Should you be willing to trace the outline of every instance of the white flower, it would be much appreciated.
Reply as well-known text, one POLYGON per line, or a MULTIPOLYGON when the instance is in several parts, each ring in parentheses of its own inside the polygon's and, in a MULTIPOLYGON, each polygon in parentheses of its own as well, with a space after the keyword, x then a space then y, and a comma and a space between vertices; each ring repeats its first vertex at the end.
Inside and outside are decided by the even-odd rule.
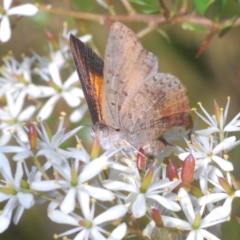
POLYGON ((200 136, 196 136, 192 138, 192 144, 189 144, 189 151, 184 153, 179 154, 179 159, 184 160, 191 152, 196 160, 196 166, 198 170, 196 174, 196 178, 205 172, 207 167, 212 161, 216 163, 221 168, 225 171, 233 171, 233 164, 222 157, 222 152, 223 150, 226 155, 226 151, 227 152, 234 147, 240 143, 238 142, 240 141, 236 142, 236 137, 234 136, 224 139, 221 143, 217 143, 216 139, 212 136, 200 136))
POLYGON ((133 213, 134 217, 139 218, 145 215, 147 208, 149 205, 149 200, 154 201, 158 203, 168 209, 174 211, 179 211, 180 207, 174 200, 176 199, 176 195, 170 191, 175 188, 181 181, 170 181, 167 179, 157 180, 159 174, 160 168, 154 169, 152 166, 145 175, 142 181, 139 174, 138 169, 133 167, 134 174, 130 175, 123 175, 124 182, 117 181, 113 180, 106 180, 102 183, 106 188, 115 191, 125 191, 131 193, 127 197, 123 196, 119 196, 125 199, 126 203, 131 206, 131 209, 133 213), (147 182, 147 184, 144 183, 147 182))
POLYGON ((39 98, 47 97, 52 95, 55 91, 50 87, 46 86, 36 85, 32 83, 32 74, 33 72, 32 67, 34 63, 35 57, 24 57, 22 61, 18 62, 13 56, 8 56, 3 58, 4 65, 0 67, 0 72, 2 76, 0 79, 1 88, 0 91, 0 96, 4 96, 7 93, 11 92, 15 100, 21 92, 25 97, 29 96, 34 99, 39 98))
MULTIPOLYGON (((58 189, 62 189, 66 194, 60 206, 61 211, 66 214, 72 212, 75 208, 75 202, 76 197, 80 198, 83 193, 87 193, 92 197, 98 199, 102 201, 112 201, 115 197, 113 193, 108 190, 86 184, 84 183, 91 178, 91 174, 84 174, 90 177, 87 179, 80 176, 87 170, 79 168, 80 164, 78 160, 77 160, 71 164, 67 163, 63 166, 55 165, 54 169, 59 173, 61 177, 57 180, 41 181, 31 182, 31 188, 40 191, 50 191, 58 189)), ((102 172, 102 168, 98 170, 102 172)), ((95 166, 95 170, 96 168, 98 166, 95 166)))
POLYGON ((196 131, 196 133, 203 135, 209 135, 215 133, 224 133, 229 132, 240 131, 240 113, 239 113, 227 124, 226 125, 228 111, 230 102, 230 97, 228 97, 228 100, 224 112, 222 108, 218 110, 218 106, 216 102, 215 101, 216 114, 212 116, 210 116, 206 110, 203 107, 201 103, 199 103, 200 108, 201 108, 205 115, 206 116, 202 116, 199 112, 195 111, 198 116, 205 122, 207 123, 209 127, 207 129, 201 130, 196 131), (218 116, 215 115, 218 114, 218 116))
POLYGON ((221 200, 225 199, 225 201, 224 205, 229 205, 230 208, 234 198, 239 197, 240 197, 240 190, 235 190, 232 185, 231 179, 230 177, 226 180, 223 175, 222 172, 217 169, 214 169, 211 174, 212 178, 213 179, 208 179, 209 182, 215 186, 209 194, 203 196, 198 199, 198 203, 201 205, 205 205, 204 204, 208 206, 208 207, 210 211, 212 206, 213 207, 212 203, 220 202, 221 200), (223 187, 219 182, 219 180, 222 180, 223 187))
POLYGON ((207 230, 209 227, 217 225, 223 222, 227 221, 231 208, 227 207, 229 206, 218 207, 212 210, 209 214, 202 218, 204 209, 204 205, 200 212, 195 213, 189 196, 185 189, 180 188, 179 193, 180 203, 183 211, 186 217, 187 221, 176 218, 165 216, 161 216, 165 227, 175 228, 179 229, 183 231, 189 231, 188 236, 186 240, 200 239, 204 239, 221 240, 207 230))
POLYGON ((0 21, 1 19, 0 26, 0 41, 5 42, 6 42, 10 39, 11 35, 11 29, 10 25, 9 16, 14 15, 18 15, 31 16, 36 14, 38 10, 36 6, 32 4, 25 4, 11 8, 10 7, 12 3, 12 0, 3 0, 3 4, 4 14, 0 14, 0 21))
MULTIPOLYGON (((106 211, 95 217, 95 201, 91 200, 92 204, 90 208, 90 198, 88 194, 82 193, 79 197, 79 203, 82 211, 83 217, 73 213, 68 215, 65 214, 58 210, 49 211, 48 215, 51 220, 60 224, 70 224, 76 227, 57 236, 60 237, 72 234, 77 233, 74 240, 94 239, 103 240, 107 240, 108 238, 104 236, 108 234, 107 230, 102 227, 106 222, 119 219, 126 214, 127 208, 123 205, 117 205, 113 207, 107 209, 106 211)), ((125 235, 126 231, 126 224, 122 224, 116 228, 113 232, 109 239, 122 239, 125 235)))
MULTIPOLYGON (((65 134, 65 129, 63 126, 64 120, 64 116, 62 115, 59 122, 58 128, 55 134, 53 135, 49 134, 48 130, 44 126, 43 122, 40 122, 40 130, 37 126, 36 129, 40 138, 39 145, 39 149, 40 149, 37 154, 37 156, 44 156, 51 161, 52 164, 57 165, 65 164, 67 162, 67 158, 74 158, 79 159, 78 153, 80 153, 77 151, 67 150, 60 148, 60 145, 69 138, 76 134, 82 127, 80 126, 66 133, 65 134)), ((83 159, 83 161, 88 161, 87 159, 83 159)))
POLYGON ((36 107, 32 105, 27 107, 23 110, 22 109, 24 102, 25 94, 23 93, 19 94, 19 95, 16 100, 14 100, 12 94, 8 93, 6 93, 7 105, 7 109, 4 109, 0 108, 0 118, 1 122, 0 127, 1 128, 3 133, 0 140, 0 144, 3 145, 9 142, 12 136, 9 130, 18 132, 17 133, 17 134, 21 141, 28 141, 27 135, 23 128, 21 124, 22 122, 27 121, 31 118, 36 109, 36 107))
POLYGON ((52 112, 56 103, 61 97, 64 99, 68 106, 73 107, 78 107, 81 102, 80 98, 85 98, 81 89, 73 86, 74 83, 78 82, 78 76, 76 71, 73 72, 67 80, 63 83, 62 82, 60 75, 59 69, 56 64, 50 62, 49 67, 49 71, 51 79, 52 80, 55 87, 53 87, 54 92, 52 95, 41 109, 38 114, 38 117, 40 117, 44 119, 48 118, 52 112))
POLYGON ((87 104, 82 104, 82 105, 74 110, 71 114, 69 118, 71 122, 76 123, 80 121, 84 116, 88 109, 88 108, 87 104))
POLYGON ((30 209, 34 204, 34 198, 32 194, 27 192, 26 189, 21 188, 21 181, 24 174, 21 161, 17 162, 17 166, 16 170, 15 177, 12 176, 11 169, 8 161, 6 157, 0 152, 0 171, 4 179, 5 185, 0 184, 0 202, 7 200, 8 201, 1 213, 0 218, 0 233, 6 230, 10 223, 13 210, 17 207, 17 210, 13 220, 16 225, 23 213, 24 209, 30 209))
POLYGON ((26 143, 22 141, 14 135, 13 136, 17 142, 19 146, 0 146, 0 152, 7 153, 16 153, 13 157, 12 159, 15 161, 22 161, 22 160, 27 158, 32 157, 34 156, 30 147, 29 143, 26 143))

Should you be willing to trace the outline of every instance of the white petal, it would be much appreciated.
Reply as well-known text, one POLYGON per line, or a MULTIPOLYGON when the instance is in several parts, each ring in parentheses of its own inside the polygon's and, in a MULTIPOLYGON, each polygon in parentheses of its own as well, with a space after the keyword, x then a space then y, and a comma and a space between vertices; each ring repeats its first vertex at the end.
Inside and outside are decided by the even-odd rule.
POLYGON ((39 112, 37 117, 43 119, 47 119, 49 117, 53 110, 56 103, 60 97, 60 95, 56 95, 52 97, 45 103, 45 104, 41 109, 39 112))
POLYGON ((197 240, 204 240, 202 236, 200 234, 199 235, 197 230, 196 230, 194 230, 189 233, 187 238, 185 239, 188 240, 194 240, 192 239, 197 240))
MULTIPOLYGON (((91 238, 86 238, 86 237, 85 235, 85 239, 93 239, 96 240, 94 239, 99 240, 107 240, 107 238, 103 236, 101 232, 100 233, 99 228, 93 227, 91 230, 91 238)), ((80 240, 79 238, 78 240, 80 240)))
POLYGON ((6 179, 9 180, 12 182, 13 181, 11 168, 7 157, 2 153, 0 151, 0 168, 1 172, 3 171, 8 175, 10 176, 11 180, 10 179, 6 179))
POLYGON ((193 208, 192 203, 188 194, 185 189, 181 188, 180 188, 178 192, 178 196, 181 200, 180 201, 181 207, 182 205, 182 210, 184 211, 185 215, 190 223, 194 222, 195 216, 193 208))
POLYGON ((121 223, 120 225, 113 230, 110 236, 110 238, 112 238, 118 240, 123 239, 123 237, 124 237, 126 233, 127 227, 126 223, 121 223))
POLYGON ((2 136, 0 136, 0 145, 4 145, 8 143, 11 139, 12 138, 12 134, 6 131, 2 133, 2 136))
POLYGON ((118 181, 110 180, 104 180, 103 183, 104 187, 106 187, 108 189, 112 190, 119 191, 123 190, 129 192, 136 192, 136 190, 133 185, 118 181))
POLYGON ((71 216, 67 215, 63 213, 59 210, 54 210, 49 212, 48 213, 48 217, 54 222, 62 224, 69 224, 75 226, 79 226, 78 222, 79 221, 71 216))
POLYGON ((221 158, 221 157, 214 155, 213 157, 212 155, 212 160, 216 162, 224 171, 232 171, 233 169, 233 164, 227 160, 221 158))
POLYGON ((213 149, 213 154, 216 154, 222 151, 222 150, 226 150, 232 146, 236 140, 236 137, 235 136, 231 136, 231 137, 225 139, 220 143, 213 149))
POLYGON ((21 147, 17 146, 0 146, 0 151, 4 153, 19 153, 25 150, 21 147))
POLYGON ((10 7, 12 3, 12 0, 3 0, 3 6, 4 10, 6 10, 7 11, 10 7))
POLYGON ((29 193, 24 193, 20 192, 17 194, 18 200, 23 207, 27 209, 31 208, 34 204, 34 199, 33 195, 29 193))
POLYGON ((139 218, 145 215, 146 211, 146 204, 145 195, 143 194, 138 194, 137 197, 132 206, 132 209, 133 215, 135 218, 139 218))
POLYGON ((15 7, 11 8, 8 12, 8 15, 16 15, 14 14, 20 15, 31 16, 36 14, 38 10, 36 6, 32 4, 25 4, 15 7))
POLYGON ((25 159, 31 156, 33 156, 32 152, 30 151, 24 150, 26 151, 23 151, 14 155, 13 158, 14 161, 19 161, 23 159, 25 159))
POLYGON ((159 195, 155 195, 157 194, 153 195, 149 195, 146 197, 153 199, 163 206, 170 210, 175 211, 180 211, 181 209, 179 205, 175 202, 165 198, 159 195))
POLYGON ((87 181, 95 176, 101 172, 107 165, 107 159, 104 157, 100 157, 96 159, 85 165, 82 171, 79 176, 79 182, 83 183, 87 181))
POLYGON ((0 24, 0 41, 2 42, 6 42, 10 39, 11 35, 11 31, 10 24, 9 20, 7 16, 4 16, 1 21, 0 24))
POLYGON ((92 40, 92 35, 88 34, 87 34, 83 36, 82 35, 79 39, 83 42, 85 43, 88 42, 91 38, 92 40))
POLYGON ((62 81, 60 76, 59 69, 57 65, 53 63, 50 63, 48 67, 51 77, 53 81, 58 87, 62 89, 62 81))
POLYGON ((231 211, 231 208, 227 207, 222 207, 222 206, 214 209, 206 216, 202 219, 200 227, 203 228, 204 228, 208 227, 212 225, 211 223, 216 224, 213 222, 217 221, 221 221, 223 219, 227 220, 227 218, 229 215, 231 211))
MULTIPOLYGON (((67 89, 75 83, 79 81, 78 78, 79 80, 78 75, 76 69, 71 75, 64 83, 63 86, 64 84, 64 89, 67 89)), ((80 90, 79 87, 78 89, 80 90)))
POLYGON ((204 205, 211 203, 214 203, 222 200, 223 199, 227 198, 228 196, 228 194, 224 193, 214 193, 216 194, 212 194, 201 197, 198 200, 198 202, 201 206, 204 205))
MULTIPOLYGON (((38 191, 49 191, 61 188, 62 187, 59 183, 59 181, 51 180, 48 181, 34 182, 33 181, 30 185, 30 188, 38 191)), ((61 184, 61 181, 60 182, 61 184)))
POLYGON ((29 106, 26 108, 20 113, 18 118, 19 122, 25 121, 29 121, 29 120, 32 116, 34 113, 36 109, 36 106, 30 105, 32 106, 29 106))
POLYGON ((60 206, 60 208, 63 213, 67 214, 71 212, 75 209, 76 192, 76 188, 70 188, 68 192, 60 206))
POLYGON ((88 194, 87 193, 78 191, 77 194, 78 200, 83 213, 84 218, 89 220, 93 220, 92 219, 90 208, 90 198, 88 194))
POLYGON ((17 135, 22 142, 27 142, 28 141, 28 137, 25 131, 21 125, 19 124, 17 124, 16 127, 17 135))
POLYGON ((95 198, 102 201, 112 201, 115 197, 115 195, 111 192, 105 189, 95 187, 88 185, 87 184, 84 188, 88 193, 91 197, 95 198))
POLYGON ((24 211, 24 207, 22 205, 18 205, 17 210, 14 216, 13 220, 14 224, 18 224, 19 221, 24 211))
POLYGON ((194 132, 198 134, 200 135, 203 135, 208 136, 212 134, 213 133, 219 132, 219 129, 216 127, 209 127, 209 128, 201 130, 198 130, 194 132))
POLYGON ((11 211, 11 214, 5 215, 4 213, 0 215, 0 233, 4 232, 8 227, 10 223, 12 213, 11 211))
POLYGON ((152 232, 156 225, 154 221, 152 220, 151 220, 144 229, 143 232, 143 236, 148 237, 150 240, 151 238, 152 232))
POLYGON ((230 125, 231 126, 226 126, 224 129, 225 132, 231 132, 240 131, 240 127, 238 127, 230 125))
POLYGON ((37 96, 33 94, 35 93, 31 92, 31 94, 29 92, 29 95, 34 95, 32 96, 35 98, 42 98, 49 97, 56 94, 56 90, 51 87, 45 86, 38 86, 38 87, 40 90, 40 92, 37 96))
POLYGON ((63 91, 62 96, 66 102, 68 106, 72 107, 73 108, 79 106, 80 102, 80 98, 76 96, 75 96, 70 92, 64 92, 63 91))
POLYGON ((98 224, 109 221, 115 220, 125 215, 128 210, 124 205, 117 205, 115 206, 110 208, 98 216, 93 220, 94 224, 98 225, 98 224))
POLYGON ((214 235, 204 229, 200 229, 197 231, 199 235, 200 233, 202 237, 202 238, 206 239, 217 240, 222 240, 220 239, 214 235))
POLYGON ((183 220, 176 218, 166 216, 162 216, 162 219, 165 227, 175 228, 180 226, 182 230, 191 230, 191 225, 187 222, 183 220))
POLYGON ((84 104, 82 105, 71 113, 70 117, 69 117, 71 122, 75 123, 80 121, 82 119, 86 112, 88 108, 87 104, 84 104))
POLYGON ((238 197, 240 197, 240 190, 235 191, 235 194, 234 195, 238 197))

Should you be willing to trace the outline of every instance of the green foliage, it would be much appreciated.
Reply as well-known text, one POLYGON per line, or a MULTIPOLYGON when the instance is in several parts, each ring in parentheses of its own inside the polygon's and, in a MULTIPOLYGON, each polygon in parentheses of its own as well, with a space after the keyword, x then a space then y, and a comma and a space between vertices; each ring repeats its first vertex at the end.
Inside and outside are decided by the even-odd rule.
POLYGON ((223 37, 225 34, 229 32, 237 18, 236 14, 235 16, 231 17, 233 18, 231 19, 224 25, 220 28, 218 35, 219 37, 223 37))
POLYGON ((215 2, 215 0, 193 0, 194 5, 197 11, 203 15, 204 15, 204 14, 211 4, 215 2))
POLYGON ((156 1, 139 0, 129 0, 129 2, 136 4, 140 6, 141 6, 141 10, 142 12, 147 14, 159 12, 160 10, 160 6, 156 4, 156 1))
POLYGON ((197 24, 192 23, 188 22, 184 22, 183 24, 182 22, 182 27, 184 30, 197 31, 203 32, 207 32, 207 29, 197 24))

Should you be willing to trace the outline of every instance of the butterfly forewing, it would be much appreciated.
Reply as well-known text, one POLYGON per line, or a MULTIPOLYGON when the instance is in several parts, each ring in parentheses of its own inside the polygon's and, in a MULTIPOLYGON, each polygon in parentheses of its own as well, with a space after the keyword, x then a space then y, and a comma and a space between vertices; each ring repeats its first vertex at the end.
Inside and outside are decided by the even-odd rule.
POLYGON ((102 104, 103 76, 103 60, 88 47, 82 42, 71 34, 70 39, 70 44, 71 50, 76 68, 79 76, 84 94, 90 111, 93 124, 103 120, 102 104))
POLYGON ((158 62, 156 57, 152 54, 146 51, 138 40, 135 34, 129 29, 120 23, 117 22, 112 25, 108 36, 104 62, 104 78, 103 101, 103 110, 106 124, 116 129, 123 129, 121 118, 121 113, 124 112, 129 105, 129 101, 138 90, 137 90, 140 85, 148 76, 156 73, 158 68, 158 62))

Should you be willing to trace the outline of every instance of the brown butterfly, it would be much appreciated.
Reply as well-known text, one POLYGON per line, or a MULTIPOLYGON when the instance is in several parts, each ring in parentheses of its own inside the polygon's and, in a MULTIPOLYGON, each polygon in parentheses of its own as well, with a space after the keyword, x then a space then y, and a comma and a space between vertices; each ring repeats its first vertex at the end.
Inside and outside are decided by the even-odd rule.
POLYGON ((191 121, 186 93, 186 89, 178 79, 170 74, 162 73, 158 73, 158 58, 145 50, 133 32, 125 26, 116 21, 111 27, 108 36, 104 61, 82 42, 71 34, 70 43, 72 54, 90 112, 93 123, 93 133, 100 134, 100 141, 103 148, 107 148, 113 144, 121 145, 124 141, 136 148, 143 147, 146 153, 153 154, 160 152, 165 147, 165 142, 158 139, 165 131, 174 126, 180 126, 189 125, 191 121))

